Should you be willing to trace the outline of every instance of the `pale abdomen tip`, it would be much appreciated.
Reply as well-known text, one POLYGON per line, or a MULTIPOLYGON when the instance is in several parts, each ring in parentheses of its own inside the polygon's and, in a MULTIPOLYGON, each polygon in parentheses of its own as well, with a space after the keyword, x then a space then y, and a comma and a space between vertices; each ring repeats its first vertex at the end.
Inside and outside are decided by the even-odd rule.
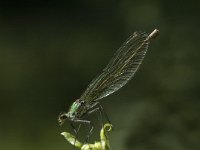
POLYGON ((150 39, 155 39, 159 34, 159 30, 158 29, 154 29, 149 36, 150 39))

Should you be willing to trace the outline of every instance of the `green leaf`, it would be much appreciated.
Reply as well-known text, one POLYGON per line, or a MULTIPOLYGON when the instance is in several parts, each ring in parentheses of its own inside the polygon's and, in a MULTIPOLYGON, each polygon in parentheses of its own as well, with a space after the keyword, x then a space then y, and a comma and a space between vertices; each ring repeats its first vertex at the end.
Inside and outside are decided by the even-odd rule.
POLYGON ((79 140, 74 138, 76 137, 71 134, 67 132, 62 132, 61 135, 63 135, 68 142, 78 148, 82 150, 110 150, 110 146, 108 137, 106 133, 107 131, 111 131, 113 127, 111 124, 105 124, 103 128, 101 129, 100 134, 100 141, 96 142, 93 144, 87 144, 89 143, 84 144, 78 141, 79 140))

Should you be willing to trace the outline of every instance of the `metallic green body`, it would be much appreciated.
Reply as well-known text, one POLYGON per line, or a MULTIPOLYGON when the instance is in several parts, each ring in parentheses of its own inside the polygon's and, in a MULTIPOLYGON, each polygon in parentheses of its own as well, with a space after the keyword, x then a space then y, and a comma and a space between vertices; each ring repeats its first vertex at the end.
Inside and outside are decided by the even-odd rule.
POLYGON ((125 85, 134 75, 135 73, 138 69, 143 60, 148 48, 151 41, 158 36, 159 32, 156 28, 151 34, 148 34, 144 32, 136 32, 125 41, 115 54, 108 64, 103 70, 101 74, 91 81, 91 82, 85 91, 81 96, 80 99, 76 100, 71 106, 68 112, 69 113, 64 113, 59 116, 59 124, 63 124, 66 119, 68 119, 75 122, 81 122, 90 123, 90 122, 86 120, 82 120, 82 117, 90 111, 90 113, 92 109, 95 110, 95 107, 99 100, 115 92, 125 85))

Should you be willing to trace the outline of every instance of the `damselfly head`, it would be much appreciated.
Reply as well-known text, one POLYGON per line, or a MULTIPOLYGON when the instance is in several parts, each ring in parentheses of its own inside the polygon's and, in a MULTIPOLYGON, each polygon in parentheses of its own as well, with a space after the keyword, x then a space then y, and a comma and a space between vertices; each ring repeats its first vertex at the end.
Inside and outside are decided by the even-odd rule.
POLYGON ((58 122, 60 126, 62 126, 66 120, 68 117, 69 119, 68 113, 60 113, 60 115, 58 117, 58 122))

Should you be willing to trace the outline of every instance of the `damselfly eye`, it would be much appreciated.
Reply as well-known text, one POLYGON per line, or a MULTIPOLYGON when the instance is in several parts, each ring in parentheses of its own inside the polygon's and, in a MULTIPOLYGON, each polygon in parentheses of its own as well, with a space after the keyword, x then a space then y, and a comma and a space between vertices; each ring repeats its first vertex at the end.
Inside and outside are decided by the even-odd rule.
POLYGON ((61 114, 60 117, 62 119, 66 119, 67 118, 66 114, 61 114))
POLYGON ((58 117, 58 121, 59 125, 62 125, 64 123, 67 118, 67 114, 65 113, 61 113, 58 117))

